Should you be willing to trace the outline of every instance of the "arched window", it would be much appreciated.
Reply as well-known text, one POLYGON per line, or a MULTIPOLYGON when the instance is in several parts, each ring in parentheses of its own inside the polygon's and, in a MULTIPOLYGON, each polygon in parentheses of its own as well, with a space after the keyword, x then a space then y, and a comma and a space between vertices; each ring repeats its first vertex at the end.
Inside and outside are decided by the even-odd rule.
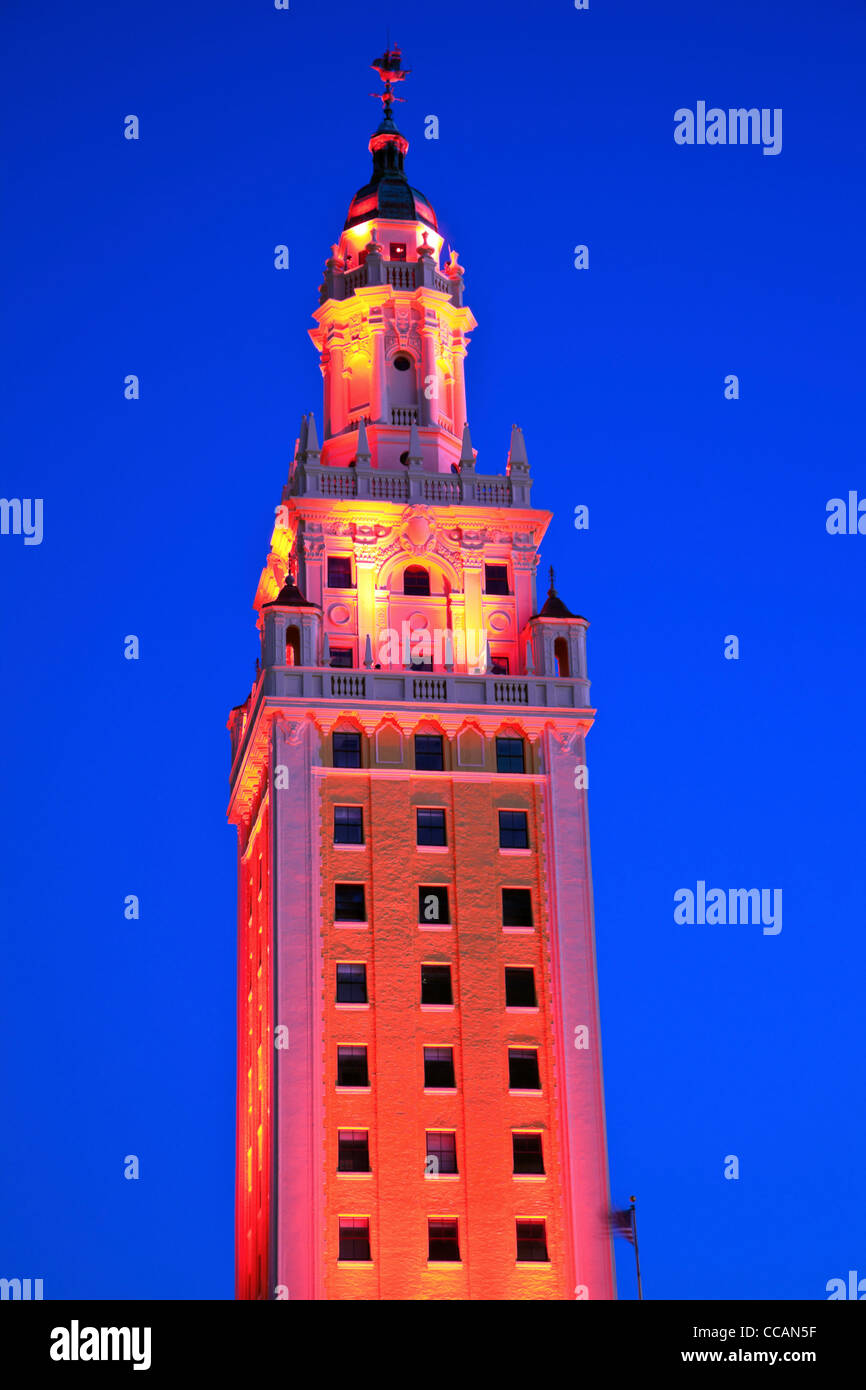
POLYGON ((300 650, 300 630, 295 624, 288 627, 286 634, 286 665, 291 666, 299 666, 301 663, 300 650))
POLYGON ((558 637, 554 643, 554 655, 556 667, 556 674, 559 676, 570 676, 570 667, 568 645, 567 640, 563 637, 558 637))
POLYGON ((409 406, 416 405, 418 400, 417 373, 415 360, 404 352, 399 352, 389 361, 387 371, 388 399, 390 406, 409 406))
POLYGON ((404 595, 421 596, 430 596, 430 579, 429 572, 421 566, 409 566, 404 572, 403 579, 404 583, 403 590, 404 595))

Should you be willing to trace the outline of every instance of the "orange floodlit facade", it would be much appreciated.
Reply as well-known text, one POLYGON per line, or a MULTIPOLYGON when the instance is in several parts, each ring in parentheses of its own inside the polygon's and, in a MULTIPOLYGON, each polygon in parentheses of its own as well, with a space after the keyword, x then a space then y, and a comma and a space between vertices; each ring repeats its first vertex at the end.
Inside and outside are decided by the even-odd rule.
POLYGON ((229 719, 232 744, 230 817, 238 830, 237 1297, 245 1299, 609 1299, 614 1297, 587 809, 585 739, 593 720, 586 666, 586 623, 551 590, 539 608, 535 567, 551 513, 534 509, 523 433, 514 426, 504 475, 478 472, 467 421, 465 358, 475 321, 464 301, 464 271, 453 251, 446 261, 433 207, 405 178, 406 141, 394 124, 392 88, 404 75, 396 48, 374 64, 384 83, 382 121, 370 142, 373 178, 356 196, 326 267, 312 334, 325 382, 322 441, 311 413, 302 424, 255 601, 262 646, 255 686, 229 719))

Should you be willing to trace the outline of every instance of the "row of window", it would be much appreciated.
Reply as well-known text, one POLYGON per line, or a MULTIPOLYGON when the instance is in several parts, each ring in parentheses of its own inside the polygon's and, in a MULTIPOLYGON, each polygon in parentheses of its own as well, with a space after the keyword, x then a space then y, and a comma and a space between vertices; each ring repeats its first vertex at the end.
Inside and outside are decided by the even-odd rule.
MULTIPOLYGON (((355 587, 351 556, 329 556, 327 562, 327 586, 331 588, 350 589, 355 587)), ((429 571, 422 566, 409 565, 403 573, 403 594, 408 596, 425 597, 431 594, 429 571)), ((484 590, 488 595, 509 596, 508 567, 504 564, 484 564, 485 573, 484 590)))
MULTIPOLYGON (((334 844, 365 844, 363 813, 363 807, 354 805, 334 805, 334 844)), ((420 846, 447 846, 446 815, 444 808, 432 808, 418 807, 416 811, 416 843, 420 846)), ((528 819, 526 811, 500 810, 498 816, 500 848, 529 848, 528 819)))
MULTIPOLYGON (((341 962, 336 964, 336 1003, 364 1004, 369 1002, 367 986, 367 968, 364 962, 341 962)), ((505 969, 505 991, 506 1007, 537 1007, 537 999, 534 968, 530 967, 507 967, 505 969)), ((448 1004, 453 1003, 450 965, 421 965, 421 1003, 448 1004)))
MULTIPOLYGON (((334 922, 367 922, 366 892, 364 883, 340 882, 334 884, 334 922)), ((534 924, 531 889, 511 887, 501 889, 501 915, 503 928, 532 928, 534 924)), ((450 924, 450 914, 448 888, 444 886, 419 886, 419 923, 430 922, 450 924)))
MULTIPOLYGON (((444 771, 444 744, 442 735, 414 735, 415 770, 444 771)), ((333 767, 361 768, 361 733, 353 731, 339 731, 332 735, 333 767)), ((517 737, 496 737, 496 760, 497 772, 504 773, 521 774, 525 772, 524 741, 517 737)))
MULTIPOLYGON (((458 1175, 456 1132, 452 1130, 427 1130, 426 1135, 426 1151, 424 1171, 426 1176, 447 1175, 458 1175)), ((372 1173, 369 1146, 369 1131, 365 1129, 339 1129, 338 1134, 338 1153, 337 1172, 372 1173)), ((542 1136, 540 1132, 514 1130, 512 1134, 512 1173, 519 1176, 543 1176, 545 1172, 543 1157, 542 1136)))
MULTIPOLYGON (((425 1046, 423 1050, 424 1088, 430 1090, 456 1090, 453 1048, 449 1046, 425 1046)), ((370 1084, 366 1045, 337 1045, 337 1088, 368 1088, 370 1084)), ((541 1091, 541 1084, 537 1048, 508 1047, 509 1089, 513 1091, 541 1091)))
MULTIPOLYGON (((457 1263, 461 1262, 457 1217, 430 1217, 428 1221, 428 1262, 457 1263)), ((344 1262, 371 1262, 369 1218, 353 1216, 339 1218, 339 1259, 344 1262)), ((549 1263, 546 1235, 546 1223, 542 1220, 518 1220, 516 1222, 516 1258, 518 1263, 549 1263)))

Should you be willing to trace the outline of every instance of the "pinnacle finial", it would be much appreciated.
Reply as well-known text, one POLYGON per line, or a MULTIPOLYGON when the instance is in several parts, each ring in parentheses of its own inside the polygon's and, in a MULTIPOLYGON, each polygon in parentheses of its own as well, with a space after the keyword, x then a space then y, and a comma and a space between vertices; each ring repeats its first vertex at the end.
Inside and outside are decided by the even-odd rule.
POLYGON ((556 594, 555 585, 555 572, 552 564, 549 569, 550 584, 550 588, 549 592, 551 596, 556 594))

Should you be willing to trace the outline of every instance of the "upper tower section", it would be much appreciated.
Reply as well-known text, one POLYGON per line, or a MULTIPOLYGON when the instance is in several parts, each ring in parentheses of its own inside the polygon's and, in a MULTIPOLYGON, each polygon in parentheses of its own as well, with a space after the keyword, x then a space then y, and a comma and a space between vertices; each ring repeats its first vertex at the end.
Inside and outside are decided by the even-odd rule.
POLYGON ((384 91, 373 94, 383 102, 383 119, 368 143, 373 157, 373 174, 368 184, 358 191, 349 208, 345 229, 377 219, 423 223, 434 231, 438 230, 435 214, 425 196, 408 184, 404 170, 404 159, 410 144, 397 128, 393 114, 393 102, 404 100, 393 93, 393 85, 405 79, 410 70, 401 68, 401 52, 396 46, 371 64, 384 83, 384 91))
POLYGON ((395 45, 372 64, 382 81, 382 119, 368 142, 373 164, 371 178, 351 200, 344 228, 327 261, 311 338, 319 353, 324 386, 324 424, 321 447, 311 417, 302 428, 286 491, 289 496, 366 497, 388 500, 528 506, 531 483, 521 438, 500 478, 476 479, 475 458, 467 425, 465 359, 475 319, 464 301, 464 270, 454 249, 446 254, 433 205, 408 181, 404 163, 410 145, 394 119, 395 85, 406 78, 399 49, 395 45))

